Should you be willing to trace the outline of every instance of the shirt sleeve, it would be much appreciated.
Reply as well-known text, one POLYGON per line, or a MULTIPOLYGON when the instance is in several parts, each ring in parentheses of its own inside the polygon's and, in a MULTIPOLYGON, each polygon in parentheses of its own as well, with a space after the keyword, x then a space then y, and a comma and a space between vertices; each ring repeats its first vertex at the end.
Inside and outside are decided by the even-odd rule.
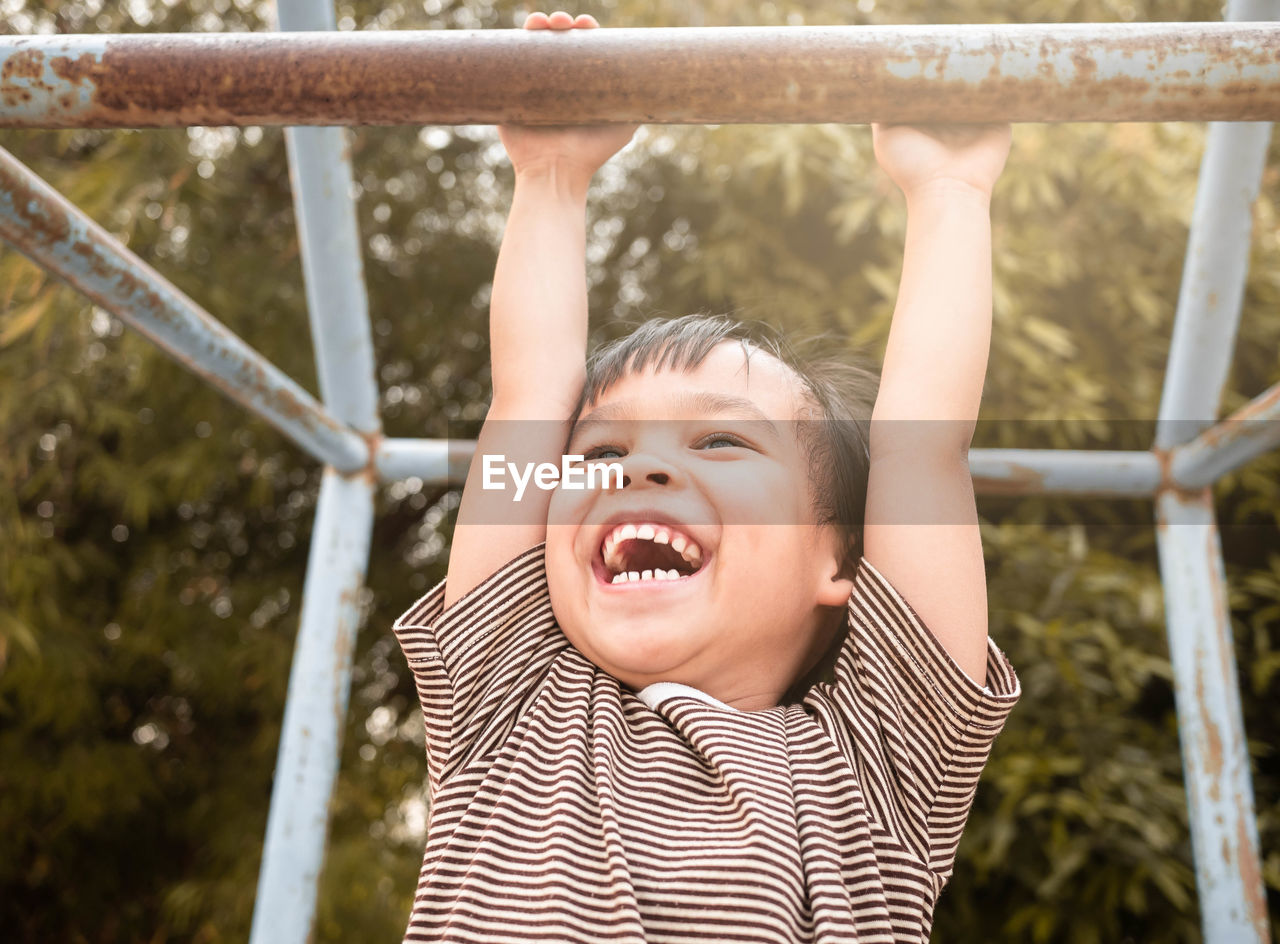
POLYGON ((860 560, 849 605, 849 631, 836 662, 834 682, 816 684, 804 701, 853 764, 871 812, 887 830, 944 880, 950 876, 960 835, 971 808, 979 778, 995 739, 1021 693, 1018 679, 1006 656, 988 636, 986 687, 970 679, 890 582, 864 558, 860 560))
POLYGON ((424 716, 429 769, 433 790, 471 759, 496 749, 509 733, 525 703, 557 655, 570 647, 552 613, 545 572, 544 545, 540 544, 509 561, 446 610, 443 603, 446 581, 441 582, 397 619, 392 627, 413 674, 424 716))

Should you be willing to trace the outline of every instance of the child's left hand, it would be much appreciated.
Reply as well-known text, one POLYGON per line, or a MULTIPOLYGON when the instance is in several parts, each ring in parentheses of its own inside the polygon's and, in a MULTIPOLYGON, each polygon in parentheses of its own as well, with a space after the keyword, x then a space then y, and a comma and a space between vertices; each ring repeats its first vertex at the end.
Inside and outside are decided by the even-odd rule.
POLYGON ((989 197, 1007 159, 1011 142, 1011 125, 1007 123, 995 124, 955 124, 913 125, 872 123, 874 153, 879 164, 908 197, 935 184, 961 183, 989 197))

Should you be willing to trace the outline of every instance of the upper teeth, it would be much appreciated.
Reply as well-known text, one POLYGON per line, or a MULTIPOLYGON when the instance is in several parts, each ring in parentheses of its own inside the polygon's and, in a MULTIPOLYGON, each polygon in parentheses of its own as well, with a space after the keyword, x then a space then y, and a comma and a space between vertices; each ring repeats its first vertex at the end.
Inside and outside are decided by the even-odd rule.
POLYGON ((612 578, 611 583, 615 584, 623 582, 628 582, 654 580, 675 580, 680 578, 679 572, 674 569, 665 571, 659 569, 655 570, 633 571, 620 572, 612 578))
POLYGON ((678 531, 665 526, 651 523, 625 523, 615 527, 604 540, 602 551, 605 564, 617 574, 613 579, 615 583, 623 580, 650 579, 676 579, 680 577, 679 572, 673 569, 666 572, 658 571, 627 572, 627 578, 620 572, 624 563, 617 554, 617 547, 621 542, 634 539, 651 541, 657 544, 668 544, 692 566, 696 568, 702 560, 702 549, 692 538, 678 531))

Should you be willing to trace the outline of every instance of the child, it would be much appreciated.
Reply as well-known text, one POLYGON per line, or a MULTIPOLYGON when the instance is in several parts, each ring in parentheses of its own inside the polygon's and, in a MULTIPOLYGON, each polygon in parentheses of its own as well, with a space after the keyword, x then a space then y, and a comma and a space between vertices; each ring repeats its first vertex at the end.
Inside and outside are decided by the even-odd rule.
MULTIPOLYGON (((869 431, 845 421, 837 384, 722 319, 651 322, 586 366, 585 197, 592 173, 631 138, 633 127, 500 129, 517 181, 490 302, 493 397, 460 507, 447 578, 397 620, 395 631, 415 676, 426 722, 432 819, 406 941, 925 941, 988 750, 1021 691, 1011 666, 986 633, 985 574, 966 452, 977 415, 991 327, 989 197, 1009 150, 1009 126, 976 128, 873 127, 877 160, 906 194, 909 220, 902 282, 869 431), (621 478, 600 489, 527 487, 519 501, 485 475, 559 461, 565 454, 616 467, 621 478), (833 650, 830 680, 796 687, 833 650), (865 489, 865 524, 842 509, 865 489)), ((594 28, 592 18, 533 14, 528 29, 594 28)))

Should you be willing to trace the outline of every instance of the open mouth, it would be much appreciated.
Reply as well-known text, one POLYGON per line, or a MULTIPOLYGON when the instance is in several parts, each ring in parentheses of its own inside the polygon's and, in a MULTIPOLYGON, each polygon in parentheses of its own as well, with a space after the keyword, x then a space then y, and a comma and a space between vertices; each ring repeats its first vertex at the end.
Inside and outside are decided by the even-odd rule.
POLYGON ((646 522, 627 522, 614 527, 605 536, 599 549, 596 569, 603 580, 613 585, 651 581, 672 581, 691 576, 700 570, 704 562, 704 553, 696 541, 680 530, 668 525, 646 522))

